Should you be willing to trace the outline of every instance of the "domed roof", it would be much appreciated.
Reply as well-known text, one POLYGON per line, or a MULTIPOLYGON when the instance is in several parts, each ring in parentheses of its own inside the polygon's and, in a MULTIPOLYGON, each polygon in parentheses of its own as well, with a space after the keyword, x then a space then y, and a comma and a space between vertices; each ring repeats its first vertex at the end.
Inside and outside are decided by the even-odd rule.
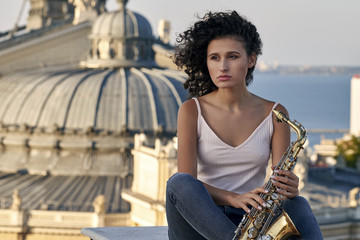
POLYGON ((179 71, 159 68, 155 62, 152 46, 154 40, 149 23, 141 16, 127 10, 124 1, 118 12, 102 14, 94 25, 91 40, 91 48, 88 59, 81 65, 85 68, 77 68, 72 65, 56 66, 49 66, 45 68, 19 71, 15 73, 0 76, 0 147, 3 152, 0 156, 0 170, 10 172, 26 169, 33 173, 68 175, 84 174, 89 175, 105 175, 131 177, 131 149, 135 133, 144 133, 151 139, 162 136, 162 140, 175 135, 177 126, 177 112, 181 103, 187 99, 187 91, 182 87, 186 76, 179 71))
POLYGON ((154 38, 151 26, 147 19, 141 15, 127 9, 120 9, 113 12, 106 12, 100 15, 94 23, 90 37, 93 38, 102 38, 106 37, 111 38, 137 37, 152 39, 154 38))
POLYGON ((29 129, 48 132, 57 131, 66 132, 76 130, 84 133, 90 128, 106 132, 120 133, 124 131, 133 132, 155 132, 159 131, 171 133, 176 133, 177 112, 180 105, 186 98, 187 94, 182 85, 184 78, 175 70, 121 68, 119 70, 109 69, 94 70, 90 69, 40 72, 41 71, 19 73, 5 76, 0 79, 0 120, 3 128, 29 129))
POLYGON ((131 11, 126 8, 126 1, 120 1, 120 7, 118 11, 110 12, 106 12, 100 15, 96 20, 92 28, 92 32, 89 37, 91 41, 91 48, 87 60, 81 63, 82 66, 90 68, 102 68, 109 67, 113 68, 118 67, 156 67, 157 65, 154 60, 154 53, 152 49, 152 46, 155 39, 153 35, 150 23, 141 15, 131 11))

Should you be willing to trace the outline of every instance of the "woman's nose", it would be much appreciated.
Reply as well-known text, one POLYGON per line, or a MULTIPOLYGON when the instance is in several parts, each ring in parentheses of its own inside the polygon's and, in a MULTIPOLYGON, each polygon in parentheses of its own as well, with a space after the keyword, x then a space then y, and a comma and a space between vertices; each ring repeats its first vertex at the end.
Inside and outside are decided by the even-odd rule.
POLYGON ((221 61, 220 70, 223 72, 225 72, 229 70, 228 62, 226 60, 222 60, 224 61, 221 61))

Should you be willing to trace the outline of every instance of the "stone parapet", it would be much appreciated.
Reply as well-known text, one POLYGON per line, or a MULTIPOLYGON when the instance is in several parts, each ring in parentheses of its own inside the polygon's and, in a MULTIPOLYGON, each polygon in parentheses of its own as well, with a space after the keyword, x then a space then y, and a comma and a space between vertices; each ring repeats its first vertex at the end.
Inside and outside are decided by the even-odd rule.
POLYGON ((8 209, 0 209, 0 232, 10 232, 23 235, 40 234, 73 235, 80 235, 81 228, 92 227, 103 227, 126 226, 130 224, 129 213, 107 214, 98 214, 91 212, 78 212, 56 211, 30 210, 32 211, 19 211, 8 209))

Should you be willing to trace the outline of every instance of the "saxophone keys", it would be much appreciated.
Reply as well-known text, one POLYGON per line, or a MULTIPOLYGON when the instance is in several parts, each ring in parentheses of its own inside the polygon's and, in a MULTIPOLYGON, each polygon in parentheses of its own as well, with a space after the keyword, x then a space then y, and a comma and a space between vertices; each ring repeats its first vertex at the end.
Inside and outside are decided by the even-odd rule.
POLYGON ((255 227, 255 228, 259 229, 263 226, 262 219, 256 219, 253 223, 255 227))
POLYGON ((267 236, 262 236, 258 239, 261 240, 273 240, 273 238, 269 235, 265 235, 267 236))
POLYGON ((251 239, 255 239, 256 238, 258 234, 258 230, 254 227, 252 229, 251 227, 248 231, 248 237, 251 239))
POLYGON ((279 198, 278 194, 274 192, 271 194, 271 199, 276 200, 279 198))
POLYGON ((271 208, 274 202, 273 200, 268 200, 266 203, 266 207, 269 208, 271 208))

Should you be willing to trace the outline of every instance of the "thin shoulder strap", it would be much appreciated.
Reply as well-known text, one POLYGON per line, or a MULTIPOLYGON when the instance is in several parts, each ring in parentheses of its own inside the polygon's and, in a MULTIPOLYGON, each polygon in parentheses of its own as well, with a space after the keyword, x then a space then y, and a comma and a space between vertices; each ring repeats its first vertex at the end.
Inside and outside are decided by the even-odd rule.
POLYGON ((191 99, 194 99, 197 106, 198 114, 198 116, 201 116, 201 110, 199 100, 195 97, 191 99))
POLYGON ((196 104, 198 112, 197 121, 197 136, 200 136, 201 134, 201 110, 199 100, 195 97, 193 98, 196 104))
MULTIPOLYGON (((275 119, 277 119, 274 113, 273 112, 272 110, 270 114, 272 116, 271 119, 272 119, 271 123, 272 121, 271 128, 271 132, 272 130, 271 134, 272 136, 274 129, 274 124, 277 120, 275 119)), ((275 102, 272 108, 273 111, 279 104, 279 102, 275 102)))
POLYGON ((279 103, 280 102, 277 102, 273 105, 272 110, 274 110, 276 108, 279 103))

